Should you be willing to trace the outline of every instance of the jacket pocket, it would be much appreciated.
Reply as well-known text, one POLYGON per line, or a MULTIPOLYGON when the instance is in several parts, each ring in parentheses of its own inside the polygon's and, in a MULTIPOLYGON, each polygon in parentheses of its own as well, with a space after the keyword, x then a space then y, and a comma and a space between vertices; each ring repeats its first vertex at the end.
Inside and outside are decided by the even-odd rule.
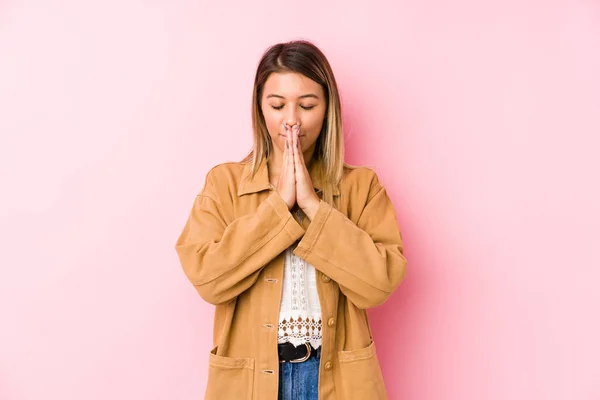
POLYGON ((253 391, 255 360, 252 358, 235 358, 216 355, 217 347, 214 347, 209 354, 209 366, 205 400, 212 400, 216 399, 221 400, 251 400, 253 391))
POLYGON ((377 356, 374 342, 372 340, 370 345, 361 349, 346 351, 338 351, 338 355, 340 364, 340 371, 342 382, 343 398, 347 400, 357 399, 364 400, 387 400, 387 395, 379 363, 377 356))

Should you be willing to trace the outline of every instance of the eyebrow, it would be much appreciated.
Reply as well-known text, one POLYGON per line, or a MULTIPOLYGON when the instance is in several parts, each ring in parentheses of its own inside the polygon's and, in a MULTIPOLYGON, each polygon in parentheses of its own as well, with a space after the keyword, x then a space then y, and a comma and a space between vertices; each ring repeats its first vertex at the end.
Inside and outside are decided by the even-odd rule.
MULTIPOLYGON (((307 94, 299 96, 300 99, 305 98, 312 98, 319 99, 319 97, 315 94, 309 93, 311 94, 307 94)), ((266 98, 276 97, 279 98, 284 99, 286 98, 282 96, 277 94, 268 94, 266 98)))

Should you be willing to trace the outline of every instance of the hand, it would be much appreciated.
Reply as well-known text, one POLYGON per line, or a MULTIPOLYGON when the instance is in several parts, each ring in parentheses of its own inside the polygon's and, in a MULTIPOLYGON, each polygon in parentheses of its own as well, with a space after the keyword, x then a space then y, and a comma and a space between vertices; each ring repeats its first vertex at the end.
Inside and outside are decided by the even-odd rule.
POLYGON ((294 164, 296 191, 296 200, 299 206, 311 221, 312 221, 320 204, 320 199, 314 191, 314 187, 304 160, 304 156, 298 136, 300 132, 300 127, 297 123, 292 130, 292 141, 294 164))
POLYGON ((290 211, 296 203, 296 190, 293 149, 292 148, 292 138, 286 123, 283 124, 286 135, 285 148, 283 154, 283 162, 277 184, 276 190, 283 199, 287 205, 290 211))

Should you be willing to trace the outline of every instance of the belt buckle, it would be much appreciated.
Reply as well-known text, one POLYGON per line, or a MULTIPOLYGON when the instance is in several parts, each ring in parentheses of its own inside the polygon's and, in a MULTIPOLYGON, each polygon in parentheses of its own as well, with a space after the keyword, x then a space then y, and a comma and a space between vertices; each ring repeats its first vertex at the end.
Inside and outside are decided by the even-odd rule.
POLYGON ((305 342, 306 343, 304 343, 307 348, 307 355, 301 358, 293 360, 289 360, 290 363, 297 363, 305 361, 310 357, 311 353, 311 346, 310 344, 305 342))

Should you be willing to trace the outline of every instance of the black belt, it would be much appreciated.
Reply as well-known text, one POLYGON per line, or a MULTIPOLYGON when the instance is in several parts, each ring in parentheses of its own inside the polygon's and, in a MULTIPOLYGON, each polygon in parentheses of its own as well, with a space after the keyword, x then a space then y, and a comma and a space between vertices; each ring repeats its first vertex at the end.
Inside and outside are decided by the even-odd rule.
POLYGON ((285 342, 287 343, 278 344, 279 361, 280 363, 287 362, 295 363, 302 362, 314 357, 319 357, 321 352, 321 346, 316 349, 309 343, 305 343, 296 347, 290 342, 285 342))

